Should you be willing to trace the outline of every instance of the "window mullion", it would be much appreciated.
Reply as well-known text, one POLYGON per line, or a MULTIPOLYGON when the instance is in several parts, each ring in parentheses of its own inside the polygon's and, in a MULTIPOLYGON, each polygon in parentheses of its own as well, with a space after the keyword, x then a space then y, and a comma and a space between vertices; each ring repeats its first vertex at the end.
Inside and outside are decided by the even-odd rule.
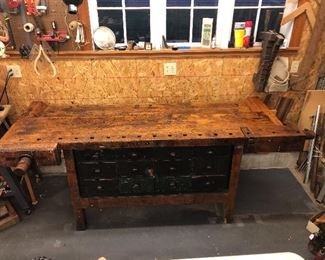
POLYGON ((166 9, 167 3, 166 5, 166 0, 150 0, 150 28, 151 42, 156 49, 160 49, 160 48, 162 44, 162 38, 163 34, 166 38, 166 9))
MULTIPOLYGON (((95 29, 99 27, 99 20, 97 8, 97 1, 88 1, 88 6, 90 21, 91 35, 93 36, 95 29)), ((92 42, 91 40, 93 49, 95 49, 94 42, 93 40, 92 42)))
POLYGON ((232 30, 233 16, 234 12, 235 0, 219 0, 219 4, 217 21, 217 25, 216 36, 217 46, 223 48, 228 48, 228 46, 230 39, 232 30))
POLYGON ((260 18, 262 4, 262 0, 259 0, 257 12, 255 23, 254 38, 254 42, 256 42, 257 37, 258 29, 260 18))
POLYGON ((126 8, 125 1, 126 0, 122 0, 122 11, 123 23, 124 39, 124 44, 127 44, 127 28, 126 15, 126 11, 125 6, 126 8))
POLYGON ((194 0, 191 0, 190 18, 190 23, 189 38, 189 43, 192 43, 193 37, 193 30, 194 14, 194 0))

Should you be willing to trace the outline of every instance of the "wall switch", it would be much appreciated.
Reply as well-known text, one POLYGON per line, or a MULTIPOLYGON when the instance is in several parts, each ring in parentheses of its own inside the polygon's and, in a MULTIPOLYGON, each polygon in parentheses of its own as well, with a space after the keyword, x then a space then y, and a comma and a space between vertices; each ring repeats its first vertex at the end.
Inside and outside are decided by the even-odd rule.
POLYGON ((292 61, 291 68, 290 69, 290 73, 297 73, 299 69, 300 61, 292 61))
POLYGON ((22 76, 21 69, 19 65, 7 65, 6 68, 7 66, 7 71, 9 71, 11 69, 13 73, 13 78, 22 78, 22 76))
POLYGON ((175 75, 177 74, 177 70, 176 63, 164 63, 164 75, 167 76, 171 75, 175 75))

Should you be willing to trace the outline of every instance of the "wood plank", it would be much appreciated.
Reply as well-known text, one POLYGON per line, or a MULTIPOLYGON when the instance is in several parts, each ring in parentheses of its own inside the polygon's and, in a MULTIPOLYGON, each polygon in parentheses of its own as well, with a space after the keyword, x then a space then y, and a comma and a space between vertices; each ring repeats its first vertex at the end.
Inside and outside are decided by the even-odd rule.
MULTIPOLYGON (((306 17, 304 16, 300 16, 295 19, 295 20, 292 34, 290 42, 289 47, 300 47, 300 44, 303 33, 304 25, 305 27, 306 17)), ((299 7, 308 2, 310 1, 308 0, 299 0, 298 7, 299 7)))

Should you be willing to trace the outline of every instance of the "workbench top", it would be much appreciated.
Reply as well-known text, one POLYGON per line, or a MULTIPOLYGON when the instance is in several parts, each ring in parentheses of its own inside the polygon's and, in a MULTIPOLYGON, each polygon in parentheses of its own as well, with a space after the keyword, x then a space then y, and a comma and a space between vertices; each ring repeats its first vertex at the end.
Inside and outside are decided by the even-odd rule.
POLYGON ((33 102, 29 109, 10 129, 0 141, 0 163, 7 163, 19 154, 30 153, 37 157, 48 159, 48 163, 58 159, 58 151, 62 149, 116 148, 123 147, 150 147, 170 145, 174 146, 203 145, 212 145, 221 142, 241 142, 266 140, 258 146, 262 149, 246 150, 251 152, 293 150, 298 149, 297 141, 304 141, 306 134, 294 128, 283 125, 258 97, 251 97, 239 103, 200 105, 186 105, 114 106, 48 106, 41 102, 33 102), (275 141, 275 146, 266 144, 275 141), (285 143, 280 149, 278 143, 285 143))

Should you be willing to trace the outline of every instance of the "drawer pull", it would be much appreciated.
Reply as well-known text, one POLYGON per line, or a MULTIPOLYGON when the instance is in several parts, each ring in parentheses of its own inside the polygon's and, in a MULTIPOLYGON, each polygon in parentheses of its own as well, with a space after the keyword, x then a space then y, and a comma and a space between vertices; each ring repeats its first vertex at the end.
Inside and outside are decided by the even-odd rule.
POLYGON ((138 170, 138 168, 133 168, 132 170, 133 172, 137 172, 138 170))
POLYGON ((141 186, 138 184, 134 184, 132 187, 133 190, 135 190, 139 188, 141 186))
POLYGON ((175 171, 177 169, 175 167, 171 167, 169 168, 171 171, 175 171))
POLYGON ((131 156, 133 157, 137 157, 137 154, 136 153, 132 153, 131 156))
POLYGON ((170 155, 170 156, 175 157, 176 155, 176 153, 175 152, 171 152, 170 155))
POLYGON ((211 169, 213 168, 209 165, 205 168, 210 169, 211 169))
POLYGON ((97 190, 102 190, 104 188, 100 185, 98 185, 97 188, 97 190))
POLYGON ((94 173, 97 174, 98 174, 102 171, 99 169, 94 169, 94 173))

